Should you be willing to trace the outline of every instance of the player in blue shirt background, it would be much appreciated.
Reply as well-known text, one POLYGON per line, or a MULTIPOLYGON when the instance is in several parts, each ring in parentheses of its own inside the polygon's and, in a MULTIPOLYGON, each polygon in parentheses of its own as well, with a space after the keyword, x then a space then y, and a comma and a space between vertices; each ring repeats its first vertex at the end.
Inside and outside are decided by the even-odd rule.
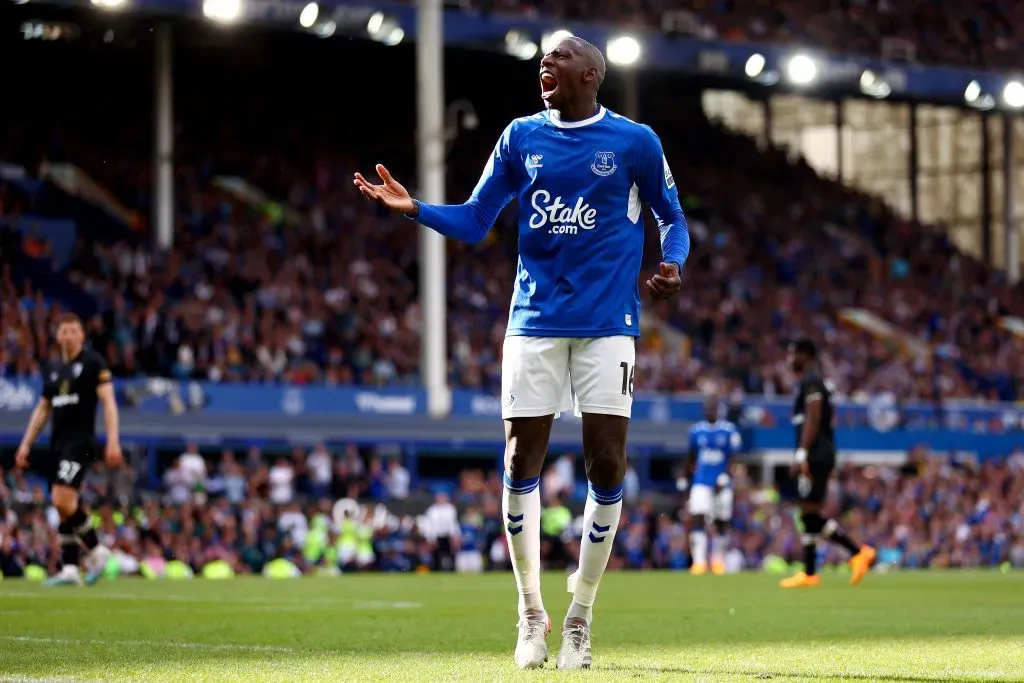
POLYGON ((705 420, 692 425, 689 436, 689 458, 686 471, 692 478, 692 484, 685 476, 677 483, 680 490, 690 489, 688 504, 691 558, 691 574, 704 574, 708 568, 708 549, 707 530, 713 526, 716 532, 712 543, 711 566, 713 573, 720 575, 725 572, 725 555, 728 549, 728 533, 732 517, 733 497, 730 462, 743 446, 736 424, 719 418, 720 408, 718 397, 711 396, 706 400, 704 408, 705 420))
POLYGON ((559 668, 589 668, 591 661, 591 625, 596 592, 610 556, 621 512, 623 476, 627 468, 626 441, 633 395, 635 343, 640 331, 639 275, 645 238, 641 201, 649 202, 660 228, 663 262, 646 284, 652 297, 667 298, 680 290, 680 269, 689 252, 689 238, 675 183, 659 139, 651 129, 609 111, 596 101, 606 70, 604 57, 595 46, 571 36, 557 43, 541 60, 539 78, 545 111, 512 121, 501 135, 470 198, 461 205, 431 205, 414 200, 381 164, 375 168, 384 184, 373 184, 357 173, 354 181, 362 194, 451 238, 473 243, 483 239, 502 209, 514 198, 519 198, 519 259, 503 351, 502 400, 506 438, 503 507, 507 538, 519 592, 519 636, 514 658, 520 668, 542 667, 547 658, 546 638, 551 626, 540 593, 540 477, 554 417, 573 407, 582 415, 584 458, 589 484, 578 570, 568 580, 573 599, 563 625, 562 647, 556 663, 559 668))

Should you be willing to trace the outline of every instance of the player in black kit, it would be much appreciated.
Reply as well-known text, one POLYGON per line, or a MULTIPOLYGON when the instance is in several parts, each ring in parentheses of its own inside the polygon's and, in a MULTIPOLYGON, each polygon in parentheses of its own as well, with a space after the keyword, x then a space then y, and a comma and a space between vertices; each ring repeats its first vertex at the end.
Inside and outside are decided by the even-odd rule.
POLYGON ((792 471, 797 479, 803 529, 802 541, 804 553, 805 570, 780 582, 783 588, 811 587, 820 585, 821 580, 816 571, 818 536, 845 547, 851 554, 850 565, 852 573, 851 581, 855 586, 863 579, 875 559, 876 551, 869 546, 859 546, 846 535, 836 520, 822 518, 821 507, 827 496, 829 478, 836 464, 836 448, 834 432, 831 383, 823 378, 817 366, 816 346, 810 339, 802 339, 789 346, 789 363, 799 382, 793 415, 798 447, 796 451, 792 471))
POLYGON ((84 347, 84 329, 80 318, 69 314, 60 320, 56 334, 62 360, 45 371, 43 394, 33 412, 16 456, 17 467, 28 467, 31 448, 52 415, 51 456, 45 463, 35 463, 36 468, 47 472, 51 482, 51 500, 61 516, 59 530, 63 563, 63 569, 48 581, 48 585, 79 585, 83 583, 79 563, 82 544, 89 550, 87 584, 93 583, 101 576, 109 557, 109 550, 99 543, 90 519, 80 507, 78 491, 88 468, 99 458, 95 430, 96 403, 102 403, 106 437, 105 455, 108 466, 117 467, 122 463, 117 406, 110 372, 102 356, 84 347))

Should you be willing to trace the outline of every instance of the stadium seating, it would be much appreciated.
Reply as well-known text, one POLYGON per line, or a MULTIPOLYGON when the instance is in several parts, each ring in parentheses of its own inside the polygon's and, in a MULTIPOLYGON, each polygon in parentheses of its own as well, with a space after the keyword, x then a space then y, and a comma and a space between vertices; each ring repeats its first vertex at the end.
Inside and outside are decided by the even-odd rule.
MULTIPOLYGON (((297 451, 288 459, 267 460, 256 450, 243 457, 229 452, 197 469, 180 458, 164 473, 162 491, 141 492, 131 470, 109 471, 97 464, 86 479, 82 493, 97 515, 101 539, 129 559, 121 565, 135 568, 142 559, 183 560, 196 572, 213 560, 225 559, 239 573, 259 573, 270 560, 284 556, 307 573, 335 563, 346 569, 412 570, 420 566, 436 570, 435 548, 428 529, 418 527, 411 515, 429 503, 429 492, 412 490, 410 505, 401 464, 360 459, 354 449, 335 454, 297 451), (332 502, 347 495, 371 506, 382 504, 390 511, 390 523, 378 513, 335 520, 332 502)), ((1006 562, 1024 568, 1024 538, 1021 534, 1024 450, 980 466, 925 451, 913 452, 910 465, 900 468, 847 466, 838 476, 828 513, 840 516, 850 533, 878 547, 880 565, 891 568, 995 566, 1006 562)), ((783 567, 800 559, 801 547, 792 509, 773 492, 742 477, 737 479, 731 570, 783 567)), ((25 476, 0 473, 0 538, 0 571, 15 576, 31 563, 52 569, 59 559, 57 537, 42 485, 25 476)), ((658 506, 630 493, 624 513, 628 523, 617 537, 612 566, 618 569, 661 568, 681 571, 689 566, 689 542, 680 511, 658 506)), ((462 548, 490 568, 505 568, 508 562, 500 516, 500 480, 496 474, 467 469, 452 497, 462 511, 462 548)), ((579 519, 545 540, 545 561, 554 568, 576 560, 579 519)), ((545 472, 546 507, 561 505, 556 493, 565 489, 555 463, 545 472)), ((842 566, 846 557, 833 548, 824 559, 829 565, 842 566)))
MULTIPOLYGON (((92 344, 105 351, 117 376, 155 375, 230 381, 387 385, 418 382, 417 268, 413 226, 363 203, 347 184, 344 160, 330 160, 273 173, 254 165, 233 178, 187 165, 179 170, 179 213, 183 218, 173 254, 151 256, 132 230, 78 238, 60 266, 45 238, 14 226, 36 220, 22 208, 35 199, 7 183, 0 195, 0 223, 5 224, 3 339, 32 339, 32 344, 8 343, 0 359, 4 376, 39 373, 35 358, 45 357, 47 301, 60 301, 86 316, 92 344), (242 190, 260 188, 283 204, 256 207, 242 190)), ((664 335, 646 335, 638 357, 640 390, 688 391, 709 389, 785 393, 789 379, 783 361, 785 340, 809 332, 827 344, 827 365, 843 393, 890 391, 905 399, 964 397, 1016 399, 1024 379, 1024 343, 997 324, 1000 316, 1024 311, 1024 293, 1004 286, 998 274, 960 253, 940 234, 897 218, 875 201, 815 175, 809 167, 716 126, 695 112, 678 124, 666 119, 659 125, 682 192, 693 240, 682 297, 647 308, 686 335, 686 345, 665 342, 664 335), (905 354, 845 319, 841 312, 853 307, 879 316, 930 347, 931 354, 905 354)), ((455 386, 497 390, 500 368, 498 357, 514 274, 515 234, 508 216, 482 246, 450 245, 449 294, 450 379, 455 386)), ((100 163, 85 169, 109 187, 120 187, 124 202, 144 212, 149 203, 143 168, 125 163, 112 172, 100 163)), ((456 172, 468 180, 450 190, 453 197, 465 196, 486 148, 480 146, 456 172)), ((648 245, 647 269, 658 263, 657 242, 648 245)))
POLYGON ((923 62, 984 66, 990 68, 1015 68, 1023 57, 1020 28, 1024 21, 1024 11, 1018 3, 973 1, 960 3, 884 0, 861 2, 843 2, 839 0, 791 0, 784 2, 762 2, 683 0, 672 2, 645 2, 574 0, 524 2, 520 0, 469 0, 458 4, 465 9, 547 15, 568 19, 615 23, 619 26, 657 28, 671 34, 756 43, 781 43, 833 51, 840 45, 845 52, 923 62))

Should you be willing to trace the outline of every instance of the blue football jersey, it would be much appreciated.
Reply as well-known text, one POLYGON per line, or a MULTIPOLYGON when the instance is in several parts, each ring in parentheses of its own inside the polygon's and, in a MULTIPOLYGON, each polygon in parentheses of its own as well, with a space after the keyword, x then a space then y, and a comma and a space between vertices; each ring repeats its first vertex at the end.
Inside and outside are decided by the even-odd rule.
POLYGON ((693 485, 715 486, 720 475, 728 473, 728 466, 730 458, 740 451, 742 444, 740 435, 735 425, 727 420, 719 420, 713 423, 702 421, 692 426, 690 430, 690 450, 696 453, 696 463, 693 478, 693 485))
POLYGON ((649 203, 660 226, 663 261, 682 265, 689 253, 689 239, 675 184, 660 141, 650 127, 632 121, 601 107, 591 119, 565 123, 551 110, 513 121, 501 136, 470 199, 463 205, 441 206, 419 203, 418 221, 447 236, 475 243, 485 236, 503 207, 514 198, 519 198, 519 258, 507 332, 508 336, 602 337, 616 335, 639 336, 639 279, 644 239, 641 200, 649 203))

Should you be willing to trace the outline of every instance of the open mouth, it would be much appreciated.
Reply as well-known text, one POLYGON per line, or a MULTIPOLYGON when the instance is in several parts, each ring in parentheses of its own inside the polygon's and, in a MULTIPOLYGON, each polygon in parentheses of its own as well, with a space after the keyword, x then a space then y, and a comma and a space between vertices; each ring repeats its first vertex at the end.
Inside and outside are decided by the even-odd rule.
POLYGON ((542 95, 543 99, 548 99, 551 95, 555 93, 558 87, 558 80, 550 71, 542 71, 540 75, 540 80, 542 95))

